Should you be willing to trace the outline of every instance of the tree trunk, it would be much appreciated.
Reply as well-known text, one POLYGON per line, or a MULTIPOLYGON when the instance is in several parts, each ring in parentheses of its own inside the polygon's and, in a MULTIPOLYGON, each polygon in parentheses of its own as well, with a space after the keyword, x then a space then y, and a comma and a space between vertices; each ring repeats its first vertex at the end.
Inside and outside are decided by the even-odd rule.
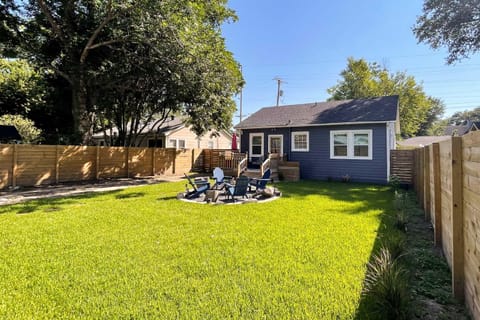
POLYGON ((72 85, 72 113, 74 124, 74 131, 76 142, 82 143, 83 145, 87 145, 91 141, 92 135, 92 124, 89 116, 87 104, 88 102, 88 95, 86 86, 82 76, 80 76, 78 80, 72 85))

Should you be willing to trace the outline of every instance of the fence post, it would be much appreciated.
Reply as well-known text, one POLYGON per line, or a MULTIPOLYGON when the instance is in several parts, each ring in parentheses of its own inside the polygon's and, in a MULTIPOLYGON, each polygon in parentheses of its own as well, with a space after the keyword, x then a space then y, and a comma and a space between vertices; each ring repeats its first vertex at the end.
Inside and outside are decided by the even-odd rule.
POLYGON ((430 146, 425 146, 424 149, 424 183, 425 196, 424 197, 425 219, 427 222, 432 220, 430 215, 431 213, 431 205, 430 200, 431 202, 430 185, 430 146))
POLYGON ((176 160, 177 154, 176 149, 171 149, 173 153, 173 159, 172 174, 175 174, 176 172, 176 160))
POLYGON ((418 170, 419 168, 418 176, 419 182, 418 191, 419 197, 418 201, 423 211, 424 209, 425 211, 424 202, 424 169, 424 155, 423 148, 418 150, 419 161, 418 170))
POLYGON ((59 182, 59 145, 56 145, 55 165, 55 183, 58 184, 59 182))
POLYGON ((435 210, 434 215, 434 241, 437 248, 442 246, 442 200, 441 190, 442 192, 441 183, 441 175, 440 158, 440 154, 439 143, 433 143, 433 169, 434 191, 434 206, 435 210))
POLYGON ((100 175, 100 145, 97 145, 96 148, 96 157, 95 174, 95 179, 98 180, 100 175))
POLYGON ((152 176, 155 176, 155 171, 156 173, 155 166, 155 153, 157 148, 155 147, 151 149, 152 151, 152 176))
POLYGON ((129 147, 126 147, 126 177, 129 178, 129 147))
POLYGON ((464 246, 463 223, 463 185, 462 162, 462 137, 452 137, 452 221, 452 282, 453 294, 458 300, 463 301, 464 299, 464 283, 465 279, 464 274, 464 246))
POLYGON ((12 157, 13 155, 12 166, 12 187, 15 188, 16 186, 17 165, 18 152, 17 148, 17 144, 14 144, 13 147, 13 152, 12 157))

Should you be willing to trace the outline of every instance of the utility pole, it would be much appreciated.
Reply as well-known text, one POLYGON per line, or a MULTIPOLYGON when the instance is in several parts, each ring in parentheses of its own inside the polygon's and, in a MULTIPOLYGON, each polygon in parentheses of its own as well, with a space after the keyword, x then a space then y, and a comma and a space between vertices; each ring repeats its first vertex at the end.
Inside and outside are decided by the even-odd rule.
MULTIPOLYGON (((242 110, 243 106, 243 87, 242 85, 240 92, 239 110, 239 118, 240 122, 242 122, 243 116, 242 110)), ((243 76, 243 69, 241 65, 240 67, 240 71, 243 76)))
POLYGON ((277 91, 276 104, 277 108, 279 106, 279 102, 280 96, 283 96, 283 91, 279 88, 281 88, 281 83, 284 82, 281 78, 277 76, 272 80, 276 80, 277 82, 277 91))

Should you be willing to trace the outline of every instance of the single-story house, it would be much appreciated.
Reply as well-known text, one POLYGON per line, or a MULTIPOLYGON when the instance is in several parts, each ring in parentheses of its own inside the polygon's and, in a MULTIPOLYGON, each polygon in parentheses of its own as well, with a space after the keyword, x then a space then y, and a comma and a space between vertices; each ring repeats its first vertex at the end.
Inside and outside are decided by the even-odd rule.
POLYGON ((462 136, 472 131, 476 131, 480 129, 480 122, 476 122, 469 120, 465 120, 462 124, 458 125, 450 125, 446 126, 444 131, 444 135, 449 136, 462 136))
POLYGON ((11 125, 0 125, 0 143, 20 142, 22 139, 18 131, 15 126, 11 125))
MULTIPOLYGON (((138 135, 136 145, 140 147, 152 147, 165 148, 190 149, 194 148, 211 149, 230 149, 232 142, 232 133, 225 131, 218 132, 216 136, 213 136, 214 131, 210 131, 200 137, 198 136, 186 125, 181 117, 171 117, 161 124, 156 126, 154 122, 148 123, 142 133, 138 135)), ((106 145, 104 132, 100 132, 93 135, 94 142, 99 145, 106 145)), ((118 128, 112 128, 112 135, 118 135, 118 128)), ((109 129, 106 134, 111 134, 109 129)))
POLYGON ((386 96, 368 99, 361 99, 269 107, 263 108, 235 126, 241 137, 241 152, 248 152, 250 165, 257 164, 267 157, 269 153, 279 153, 285 155, 289 161, 299 161, 301 179, 341 179, 347 175, 352 181, 386 184, 390 175, 390 151, 396 148, 396 135, 400 133, 398 96, 386 96))

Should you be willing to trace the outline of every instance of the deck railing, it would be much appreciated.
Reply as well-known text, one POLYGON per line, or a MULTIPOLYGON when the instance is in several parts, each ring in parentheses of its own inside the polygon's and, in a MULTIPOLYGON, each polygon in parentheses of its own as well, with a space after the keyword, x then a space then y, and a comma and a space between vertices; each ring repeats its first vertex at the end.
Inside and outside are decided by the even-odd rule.
POLYGON ((270 169, 271 162, 270 155, 261 165, 261 175, 263 176, 266 170, 270 169))

